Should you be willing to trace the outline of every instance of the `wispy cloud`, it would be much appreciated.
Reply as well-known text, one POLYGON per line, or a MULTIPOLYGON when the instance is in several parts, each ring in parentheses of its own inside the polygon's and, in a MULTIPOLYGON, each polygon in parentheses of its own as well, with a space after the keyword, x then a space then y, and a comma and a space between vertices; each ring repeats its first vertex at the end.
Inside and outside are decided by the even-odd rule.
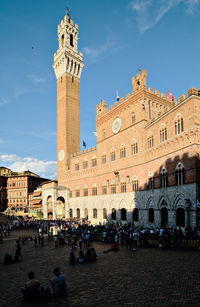
POLYGON ((181 3, 186 5, 186 12, 189 14, 193 14, 200 2, 200 0, 146 0, 135 0, 130 2, 129 7, 131 10, 135 12, 137 16, 137 20, 140 33, 143 33, 148 30, 152 28, 171 10, 181 3))
POLYGON ((15 98, 17 98, 24 95, 25 94, 29 93, 30 91, 30 89, 23 87, 21 88, 19 88, 14 91, 13 96, 15 98))
POLYGON ((46 78, 43 77, 38 75, 33 74, 30 74, 26 76, 35 84, 38 84, 46 82, 46 78))
POLYGON ((3 105, 10 103, 10 101, 2 97, 0 97, 0 106, 3 105))
POLYGON ((117 40, 114 34, 111 30, 107 28, 106 30, 107 34, 106 40, 100 45, 99 45, 95 47, 87 46, 83 48, 83 51, 86 56, 90 61, 95 62, 100 58, 104 56, 107 52, 107 54, 115 53, 121 50, 122 48, 117 42, 117 40))
POLYGON ((131 9, 136 12, 139 29, 140 32, 143 33, 149 29, 155 26, 164 16, 167 12, 176 6, 184 0, 159 0, 161 1, 154 0, 133 0, 135 1, 131 1, 130 6, 131 9))
POLYGON ((14 171, 24 171, 29 170, 43 177, 54 179, 57 177, 57 162, 55 161, 46 161, 38 160, 37 158, 29 157, 20 157, 14 154, 10 154, 6 155, 7 154, 4 154, 0 155, 0 165, 6 166, 7 167, 14 171))
POLYGON ((200 4, 200 0, 186 0, 187 8, 186 12, 189 14, 194 14, 195 10, 196 10, 198 5, 200 4))

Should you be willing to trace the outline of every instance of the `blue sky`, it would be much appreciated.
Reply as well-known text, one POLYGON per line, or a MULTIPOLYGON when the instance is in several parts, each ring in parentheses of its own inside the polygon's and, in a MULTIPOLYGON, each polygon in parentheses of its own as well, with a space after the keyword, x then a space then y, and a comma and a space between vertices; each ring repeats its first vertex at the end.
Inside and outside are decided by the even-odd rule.
POLYGON ((191 87, 200 87, 200 42, 199 38, 200 22, 200 0, 95 0, 66 0, 17 0, 0 0, 0 60, 0 165, 8 167, 14 170, 30 170, 48 178, 56 178, 56 80, 53 69, 53 54, 58 49, 57 38, 57 25, 64 16, 66 6, 70 7, 73 20, 79 24, 79 51, 83 52, 84 66, 80 82, 81 86, 81 145, 84 138, 88 148, 96 145, 96 137, 91 133, 96 130, 96 106, 102 99, 106 100, 108 105, 114 104, 117 89, 121 98, 132 90, 131 78, 137 74, 139 68, 148 70, 147 85, 167 94, 168 88, 177 99, 191 87))

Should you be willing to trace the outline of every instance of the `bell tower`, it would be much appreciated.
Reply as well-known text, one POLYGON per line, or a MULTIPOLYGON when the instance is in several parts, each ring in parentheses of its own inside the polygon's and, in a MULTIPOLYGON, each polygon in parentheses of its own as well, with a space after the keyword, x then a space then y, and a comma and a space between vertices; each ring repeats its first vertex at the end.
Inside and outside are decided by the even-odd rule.
POLYGON ((54 55, 54 64, 53 66, 57 80, 57 160, 58 180, 63 181, 67 170, 70 164, 70 154, 80 151, 80 78, 83 66, 83 57, 82 52, 78 53, 78 32, 79 28, 77 24, 76 25, 67 13, 58 26, 58 37, 59 47, 57 51, 54 55))

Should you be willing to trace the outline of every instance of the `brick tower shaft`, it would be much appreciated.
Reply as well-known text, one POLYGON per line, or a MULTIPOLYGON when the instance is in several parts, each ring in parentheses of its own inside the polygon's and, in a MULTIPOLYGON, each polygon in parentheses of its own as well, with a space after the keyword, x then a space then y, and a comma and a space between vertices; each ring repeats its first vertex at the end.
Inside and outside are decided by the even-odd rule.
POLYGON ((54 67, 53 65, 57 80, 57 160, 58 180, 62 181, 70 164, 70 158, 71 154, 80 151, 80 78, 83 66, 82 57, 82 53, 78 53, 78 25, 74 24, 68 13, 58 26, 58 34, 59 48, 54 55, 54 67))

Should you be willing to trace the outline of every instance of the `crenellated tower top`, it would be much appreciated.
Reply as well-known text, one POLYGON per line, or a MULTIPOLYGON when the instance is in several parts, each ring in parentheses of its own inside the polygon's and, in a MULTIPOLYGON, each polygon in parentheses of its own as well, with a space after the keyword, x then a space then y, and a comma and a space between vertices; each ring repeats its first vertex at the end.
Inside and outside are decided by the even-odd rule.
POLYGON ((82 52, 78 53, 78 32, 79 28, 77 24, 74 25, 73 21, 67 13, 64 18, 58 26, 58 36, 59 48, 54 55, 54 63, 53 67, 58 80, 64 73, 68 73, 75 77, 80 78, 83 66, 84 66, 83 61, 83 57, 82 52))

